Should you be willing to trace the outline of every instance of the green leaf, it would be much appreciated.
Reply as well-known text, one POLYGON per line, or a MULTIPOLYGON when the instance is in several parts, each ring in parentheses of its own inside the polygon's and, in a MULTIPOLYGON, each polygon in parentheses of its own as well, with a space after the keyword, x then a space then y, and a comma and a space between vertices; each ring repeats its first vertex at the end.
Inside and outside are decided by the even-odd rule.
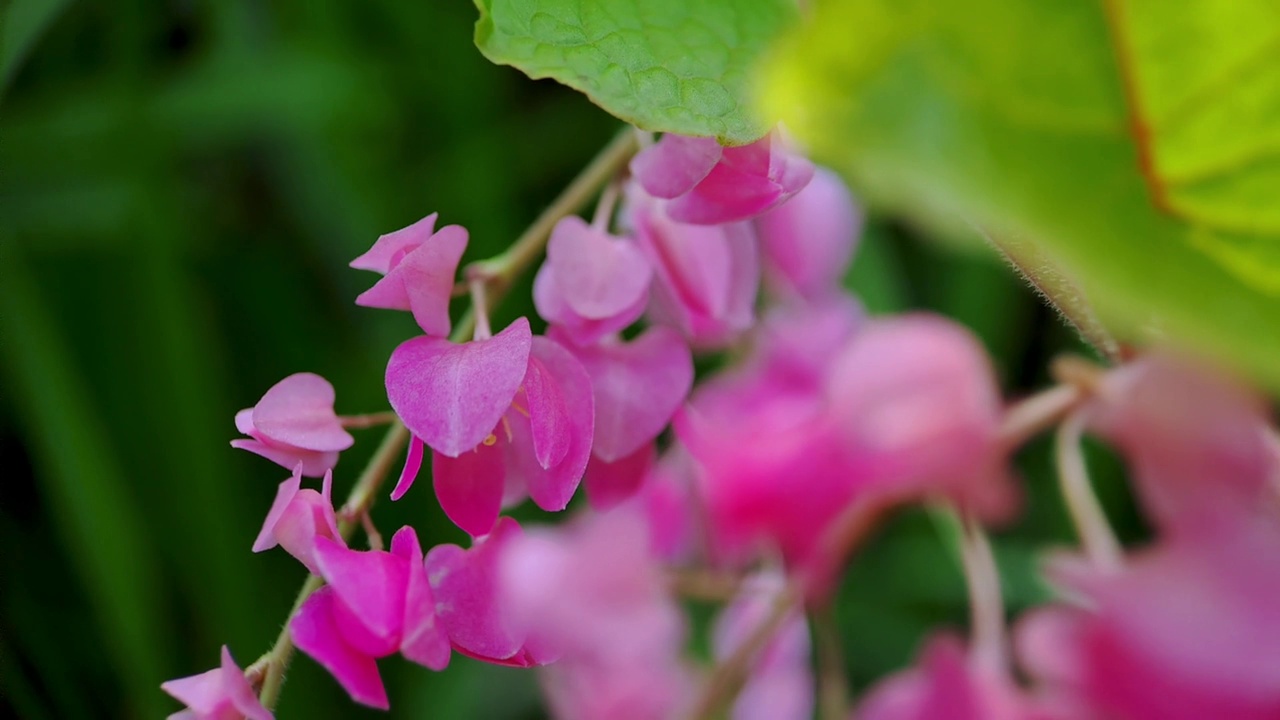
POLYGON ((937 227, 977 226, 993 236, 1027 241, 1062 268, 1122 339, 1148 339, 1151 331, 1242 366, 1280 388, 1280 281, 1280 240, 1272 218, 1280 192, 1280 173, 1270 167, 1278 133, 1276 77, 1263 61, 1279 26, 1260 3, 1130 3, 1096 3, 1073 0, 978 0, 968 3, 890 0, 833 0, 818 7, 811 21, 783 38, 764 74, 763 101, 824 161, 844 169, 868 199, 937 227), (1170 124, 1163 108, 1152 125, 1129 102, 1135 97, 1159 108, 1188 106, 1197 131, 1170 124), (1207 169, 1214 175, 1174 182, 1172 170, 1207 169), (1238 49, 1236 30, 1253 25, 1238 49), (1221 137, 1209 147, 1198 144, 1216 131, 1221 137), (1197 102, 1221 106, 1200 111, 1197 102))
POLYGON ((794 0, 604 0, 586 3, 575 0, 476 0, 481 16, 476 26, 475 41, 482 53, 495 63, 513 65, 534 79, 551 78, 581 91, 609 113, 646 130, 698 136, 717 136, 724 142, 743 145, 764 135, 770 124, 754 113, 748 87, 761 52, 797 16, 794 0))

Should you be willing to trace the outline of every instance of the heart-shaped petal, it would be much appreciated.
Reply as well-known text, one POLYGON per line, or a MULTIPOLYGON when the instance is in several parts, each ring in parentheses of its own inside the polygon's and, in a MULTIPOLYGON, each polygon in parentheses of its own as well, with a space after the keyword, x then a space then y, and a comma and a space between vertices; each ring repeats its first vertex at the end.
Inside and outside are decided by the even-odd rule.
POLYGON ((289 624, 290 634, 296 646, 327 669, 355 701, 376 708, 385 710, 389 708, 389 702, 374 658, 346 644, 334 616, 334 608, 338 601, 332 587, 322 587, 310 596, 289 624))
POLYGON ((408 564, 409 571, 406 592, 404 628, 400 651, 407 658, 434 670, 443 670, 449 663, 451 651, 448 639, 436 617, 435 599, 428 582, 422 549, 413 527, 405 526, 393 536, 390 547, 391 554, 404 559, 408 564))
POLYGON ((407 562, 384 551, 353 551, 325 537, 316 537, 313 556, 321 574, 340 600, 338 610, 347 610, 340 619, 356 622, 360 627, 344 634, 348 642, 358 643, 359 649, 374 656, 390 654, 398 648, 403 624, 405 593, 408 577, 407 562))
POLYGON ((353 268, 387 274, 408 252, 426 242, 434 233, 434 225, 438 217, 438 213, 433 213, 411 225, 391 233, 381 235, 367 252, 353 260, 349 266, 353 268))
POLYGON ((305 372, 291 375, 272 386, 253 409, 252 422, 257 431, 270 440, 310 451, 340 451, 349 448, 354 442, 352 436, 343 429, 334 412, 335 391, 332 385, 320 375, 305 372))
POLYGON ((584 367, 591 379, 595 409, 594 454, 606 462, 615 462, 637 451, 645 444, 655 439, 671 419, 687 396, 693 381, 693 364, 690 350, 676 331, 663 327, 652 327, 630 342, 607 342, 591 347, 568 346, 584 367))
POLYGON ((527 318, 519 318, 499 334, 487 339, 455 344, 441 338, 423 336, 406 341, 393 352, 386 371, 386 385, 390 404, 411 431, 437 452, 450 457, 457 457, 479 444, 487 437, 509 407, 526 373, 532 338, 527 318))
POLYGON ((524 633, 513 627, 498 593, 497 574, 502 550, 512 540, 521 536, 521 529, 513 519, 503 518, 488 536, 477 539, 471 549, 465 550, 455 545, 439 545, 428 552, 425 563, 428 576, 439 610, 439 618, 454 645, 471 655, 484 659, 501 660, 517 654, 524 642, 524 633))
POLYGON ((490 445, 482 443, 454 459, 433 451, 433 483, 437 498, 443 511, 459 527, 475 537, 490 532, 500 512, 503 495, 506 470, 502 451, 497 442, 490 445))
POLYGON ((632 159, 630 166, 632 173, 649 194, 662 198, 674 198, 688 192, 710 173, 722 156, 724 149, 714 138, 685 136, 668 133, 657 143, 643 150, 632 159))
POLYGON ((576 313, 587 319, 602 319, 622 313, 632 306, 646 293, 652 272, 643 254, 632 243, 594 228, 577 216, 567 216, 555 226, 547 246, 547 262, 552 266, 557 283, 565 301, 576 313))

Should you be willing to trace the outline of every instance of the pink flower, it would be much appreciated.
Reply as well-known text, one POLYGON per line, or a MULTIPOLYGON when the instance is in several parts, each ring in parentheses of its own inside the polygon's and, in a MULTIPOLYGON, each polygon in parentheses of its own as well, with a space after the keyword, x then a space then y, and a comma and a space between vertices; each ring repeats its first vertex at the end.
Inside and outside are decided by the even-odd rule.
POLYGON ((355 552, 325 537, 316 537, 313 557, 328 585, 310 596, 288 625, 295 645, 325 667, 357 702, 384 710, 390 707, 375 660, 400 651, 407 659, 439 671, 448 665, 450 654, 449 642, 436 619, 436 602, 427 578, 422 551, 414 530, 406 525, 392 539, 390 552, 380 551, 355 552))
POLYGON ((254 553, 264 551, 279 545, 296 558, 313 574, 320 574, 313 556, 315 537, 323 537, 345 545, 338 531, 335 515, 331 499, 332 471, 326 471, 321 492, 310 489, 301 489, 301 462, 291 477, 280 484, 276 497, 252 549, 254 553))
MULTIPOLYGON (((797 610, 788 617, 753 661, 749 677, 734 703, 731 715, 733 720, 806 720, 812 716, 814 704, 814 678, 809 664, 810 648, 809 635, 803 614, 797 610)), ((785 579, 779 574, 765 571, 745 579, 739 593, 717 618, 713 630, 713 652, 718 662, 733 655, 769 615, 776 597, 784 589, 785 579)))
POLYGON ((567 334, 576 344, 591 344, 603 337, 621 330, 639 318, 648 302, 648 290, 652 271, 645 257, 630 241, 612 237, 604 231, 592 227, 576 216, 568 216, 556 224, 548 243, 546 260, 534 280, 534 301, 540 315, 567 334))
POLYGON ((1078 717, 1114 717, 1129 720, 1199 720, 1205 718, 1260 720, 1280 717, 1280 575, 1280 523, 1270 518, 1245 522, 1233 528, 1219 525, 1217 534, 1175 537, 1129 560, 1124 571, 1107 573, 1080 569, 1057 581, 1088 600, 1088 609, 1060 608, 1030 616, 1019 629, 1018 639, 1024 665, 1039 678, 1056 704, 1088 709, 1078 717))
POLYGON ((433 233, 437 214, 431 214, 414 224, 392 233, 380 236, 370 250, 351 262, 350 267, 382 273, 384 277, 355 299, 360 306, 411 311, 417 323, 427 335, 447 336, 451 328, 449 305, 457 267, 468 242, 468 232, 460 226, 449 225, 433 233))
POLYGON ((1132 469, 1135 487, 1145 508, 1166 535, 1215 531, 1215 526, 1234 525, 1260 512, 1270 513, 1274 510, 1262 500, 1275 490, 1274 481, 1280 474, 1280 465, 1267 436, 1267 411, 1262 397, 1228 379, 1184 359, 1156 353, 1108 375, 1101 400, 1095 404, 1094 425, 1121 448, 1132 469))
POLYGON ((226 645, 221 649, 221 667, 197 675, 168 681, 161 685, 162 689, 185 704, 187 709, 169 716, 169 720, 271 720, 274 716, 262 706, 240 667, 236 665, 226 645))
POLYGON ((560 659, 544 671, 543 679, 554 717, 570 719, 623 718, 630 720, 661 720, 678 716, 691 695, 693 677, 680 660, 686 630, 679 606, 669 594, 662 568, 652 559, 643 519, 635 512, 621 508, 607 514, 587 516, 566 527, 528 531, 502 551, 499 592, 506 600, 514 625, 525 628, 560 659))
POLYGON ((787 148, 779 133, 775 131, 750 145, 723 148, 714 138, 694 137, 667 134, 656 144, 642 151, 632 160, 631 170, 646 192, 656 197, 669 200, 670 217, 678 222, 709 225, 748 219, 775 207, 803 189, 813 176, 813 165, 787 148))
POLYGON ((521 527, 511 518, 502 518, 487 536, 475 538, 469 551, 452 544, 436 546, 427 555, 426 566, 430 583, 435 594, 440 621, 455 649, 464 654, 490 663, 520 667, 539 665, 555 659, 555 653, 530 636, 528 626, 513 619, 505 596, 500 591, 499 566, 504 550, 522 537, 521 527))
POLYGON ((1046 720, 1051 716, 1022 695, 1007 674, 968 659, 959 640, 948 635, 932 639, 922 654, 919 666, 883 680, 872 688, 854 716, 859 720, 1046 720))
POLYGON ((239 411, 234 418, 237 429, 252 439, 231 440, 231 446, 253 452, 291 470, 301 462, 303 476, 319 477, 336 465, 339 452, 350 447, 355 441, 344 429, 333 408, 335 397, 334 389, 328 381, 314 373, 298 373, 285 378, 269 389, 254 407, 239 411))
POLYGON ((543 509, 555 511, 566 507, 582 477, 590 455, 594 414, 590 379, 580 363, 558 343, 543 337, 533 338, 526 319, 522 318, 494 337, 460 345, 429 336, 409 340, 395 350, 388 365, 386 379, 389 401, 413 434, 408 463, 391 497, 399 499, 413 483, 424 455, 423 444, 433 449, 433 481, 438 499, 449 518, 475 537, 491 532, 505 500, 513 503, 527 494, 543 509))
POLYGON ((862 222, 862 214, 842 180, 830 170, 818 167, 811 183, 787 202, 757 218, 755 222, 768 277, 787 291, 808 298, 819 298, 839 288, 853 255, 862 222))
POLYGON ((746 223, 705 226, 683 224, 672 220, 664 203, 649 197, 633 184, 628 191, 627 217, 635 232, 636 241, 654 269, 649 315, 655 323, 670 325, 678 329, 696 345, 711 348, 723 346, 755 322, 754 306, 760 278, 759 255, 753 226, 746 223))

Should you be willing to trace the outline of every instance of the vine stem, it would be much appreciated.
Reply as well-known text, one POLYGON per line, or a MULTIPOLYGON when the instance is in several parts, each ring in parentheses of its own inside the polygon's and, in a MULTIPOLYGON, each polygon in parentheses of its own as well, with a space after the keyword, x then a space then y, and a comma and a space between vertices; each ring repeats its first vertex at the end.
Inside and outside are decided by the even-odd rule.
MULTIPOLYGON (((737 649, 714 668, 690 716, 695 720, 710 720, 719 716, 741 689, 757 656, 790 613, 798 609, 808 593, 813 578, 800 574, 791 579, 784 590, 777 596, 769 614, 737 649)), ((1000 428, 1000 442, 1007 447, 1013 447, 1059 422, 1088 396, 1087 390, 1078 386, 1065 385, 1051 387, 1008 407, 1000 428)), ((857 503, 849 507, 834 523, 823 539, 823 554, 831 558, 845 557, 875 526, 878 520, 888 508, 876 503, 857 503)))
MULTIPOLYGON (((500 301, 511 281, 539 257, 554 226, 561 218, 578 212, 604 187, 618 175, 638 148, 638 139, 628 126, 618 134, 538 217, 530 227, 503 253, 493 258, 475 263, 464 271, 464 278, 482 277, 495 283, 486 296, 494 306, 500 301)), ((339 513, 338 532, 345 542, 363 522, 410 435, 408 429, 397 419, 393 419, 386 435, 361 474, 339 513)), ((252 680, 261 675, 262 682, 259 700, 266 709, 274 710, 294 648, 288 626, 302 605, 324 582, 320 576, 309 575, 301 588, 272 648, 245 670, 245 674, 252 680)), ((474 308, 468 310, 453 327, 450 337, 451 342, 465 342, 474 335, 478 323, 474 308)))
POLYGON ((1056 456, 1060 490, 1087 556, 1098 567, 1109 571, 1121 569, 1123 553, 1090 482, 1081 443, 1087 418, 1086 411, 1078 410, 1070 415, 1059 427, 1056 434, 1056 456))
POLYGON ((961 556, 966 578, 970 603, 971 631, 970 654, 975 661, 993 670, 1005 671, 1007 667, 1007 643, 1005 635, 1004 605, 999 572, 989 539, 979 523, 967 514, 960 518, 961 528, 961 556))

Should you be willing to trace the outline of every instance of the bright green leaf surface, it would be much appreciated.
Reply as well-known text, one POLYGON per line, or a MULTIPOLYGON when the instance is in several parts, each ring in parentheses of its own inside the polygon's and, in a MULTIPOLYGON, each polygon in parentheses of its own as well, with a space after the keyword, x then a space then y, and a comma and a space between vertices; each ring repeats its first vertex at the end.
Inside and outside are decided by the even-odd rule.
POLYGON ((794 19, 795 5, 792 0, 607 0, 588 3, 571 0, 476 0, 482 14, 476 28, 475 43, 491 61, 515 66, 533 78, 552 78, 581 91, 607 111, 646 130, 716 137, 731 143, 748 143, 763 135, 768 126, 752 112, 749 84, 757 58, 768 43, 794 19))
MULTIPOLYGON (((1064 0, 1028 3, 1017 0, 982 0, 965 4, 876 0, 835 0, 819 7, 812 21, 785 38, 765 75, 765 103, 826 162, 843 168, 870 199, 933 223, 969 224, 1035 241, 1074 275, 1105 318, 1130 339, 1152 329, 1244 366, 1280 386, 1280 302, 1269 279, 1280 266, 1280 238, 1230 233, 1223 224, 1158 209, 1144 165, 1147 151, 1136 142, 1126 100, 1126 77, 1112 42, 1127 25, 1110 20, 1102 4, 1064 0)), ((1245 176, 1223 171, 1211 188, 1198 184, 1199 199, 1216 197, 1248 220, 1235 226, 1263 228, 1266 215, 1248 208, 1276 195, 1265 172, 1245 176)), ((1206 44, 1185 57, 1215 57, 1215 46, 1233 42, 1229 31, 1191 33, 1178 15, 1198 8, 1141 7, 1145 24, 1162 22, 1178 43, 1206 44)), ((1256 115, 1239 99, 1235 131, 1253 139, 1231 138, 1230 145, 1259 151, 1277 130, 1260 108, 1256 115)), ((1157 44, 1176 41, 1143 39, 1144 66, 1159 67, 1166 54, 1157 44)), ((1200 12, 1242 13, 1234 3, 1201 4, 1200 12)), ((1179 85, 1165 76, 1150 92, 1162 98, 1179 85)), ((1176 157, 1191 156, 1187 147, 1173 142, 1176 157)), ((1262 40, 1250 41, 1254 58, 1262 40)))

